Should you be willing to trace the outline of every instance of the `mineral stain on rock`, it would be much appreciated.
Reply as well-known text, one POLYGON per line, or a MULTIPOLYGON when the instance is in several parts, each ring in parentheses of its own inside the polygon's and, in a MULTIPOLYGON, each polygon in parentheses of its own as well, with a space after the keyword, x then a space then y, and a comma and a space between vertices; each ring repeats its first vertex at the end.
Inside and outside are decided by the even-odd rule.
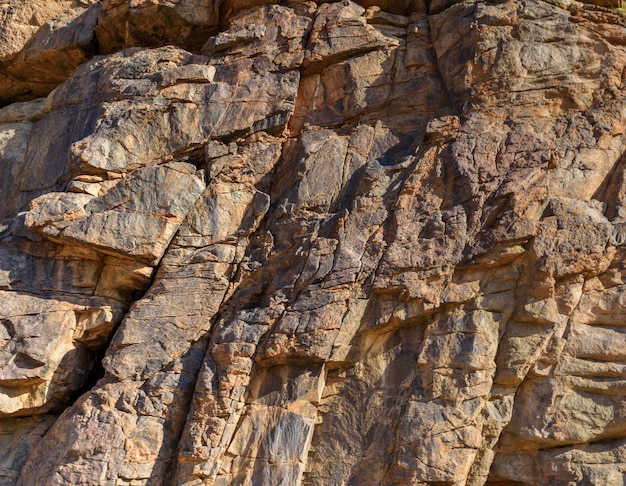
POLYGON ((626 479, 626 20, 613 4, 564 0, 392 0, 265 2, 250 0, 120 0, 0 1, 0 361, 0 485, 252 485, 256 486, 517 485, 624 485, 626 479))

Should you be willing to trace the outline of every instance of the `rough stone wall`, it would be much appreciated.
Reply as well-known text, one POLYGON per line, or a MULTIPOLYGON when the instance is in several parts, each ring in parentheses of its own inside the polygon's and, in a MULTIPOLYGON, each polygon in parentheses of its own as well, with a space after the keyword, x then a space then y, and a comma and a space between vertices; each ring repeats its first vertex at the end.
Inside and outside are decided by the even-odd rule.
POLYGON ((473 1, 371 0, 328 3, 239 0, 56 0, 0 0, 0 289, 0 485, 208 485, 301 486, 438 485, 625 485, 626 475, 626 18, 611 10, 566 0, 473 1))

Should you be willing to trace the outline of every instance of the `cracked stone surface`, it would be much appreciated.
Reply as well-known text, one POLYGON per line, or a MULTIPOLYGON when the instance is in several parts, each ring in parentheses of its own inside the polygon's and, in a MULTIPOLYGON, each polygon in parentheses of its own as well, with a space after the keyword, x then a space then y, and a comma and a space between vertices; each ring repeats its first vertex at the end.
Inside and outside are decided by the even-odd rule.
POLYGON ((269 2, 254 0, 0 1, 0 352, 0 485, 418 486, 579 485, 623 486, 626 481, 626 102, 626 17, 603 0, 581 3, 571 0, 389 0, 269 2))

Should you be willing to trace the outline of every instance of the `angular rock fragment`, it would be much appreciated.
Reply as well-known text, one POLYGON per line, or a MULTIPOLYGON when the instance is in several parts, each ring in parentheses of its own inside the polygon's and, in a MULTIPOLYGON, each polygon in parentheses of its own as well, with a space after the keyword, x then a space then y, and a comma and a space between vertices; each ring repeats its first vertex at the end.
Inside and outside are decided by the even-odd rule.
POLYGON ((31 202, 31 208, 25 219, 26 226, 34 228, 54 241, 90 247, 106 253, 129 258, 141 259, 154 264, 161 257, 182 221, 204 188, 204 182, 194 175, 195 167, 184 163, 170 163, 159 166, 138 169, 127 179, 121 180, 100 198, 81 193, 49 193, 31 202))

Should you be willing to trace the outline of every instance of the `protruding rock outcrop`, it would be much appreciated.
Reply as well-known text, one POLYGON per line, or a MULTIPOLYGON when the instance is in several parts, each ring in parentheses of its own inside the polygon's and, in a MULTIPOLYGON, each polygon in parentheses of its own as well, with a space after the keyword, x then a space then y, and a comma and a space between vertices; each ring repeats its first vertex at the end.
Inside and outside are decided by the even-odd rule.
POLYGON ((176 1, 22 2, 0 5, 0 199, 0 466, 0 484, 335 486, 344 485, 623 484, 626 473, 626 339, 624 331, 626 276, 626 85, 626 22, 620 12, 571 1, 347 1, 337 2, 176 1))

